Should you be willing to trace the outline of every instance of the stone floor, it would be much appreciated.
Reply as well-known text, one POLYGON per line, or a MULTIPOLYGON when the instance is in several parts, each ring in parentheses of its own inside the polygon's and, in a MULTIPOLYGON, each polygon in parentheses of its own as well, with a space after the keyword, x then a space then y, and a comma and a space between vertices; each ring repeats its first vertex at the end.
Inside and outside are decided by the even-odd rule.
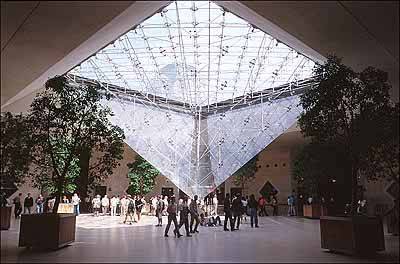
POLYGON ((241 225, 240 230, 233 232, 224 232, 222 227, 200 227, 199 233, 190 238, 184 236, 178 239, 173 237, 172 228, 169 238, 162 237, 167 219, 163 219, 164 227, 155 227, 156 220, 155 216, 143 216, 140 223, 128 225, 122 223, 122 218, 107 216, 94 217, 90 215, 80 215, 77 220, 76 242, 64 248, 54 251, 45 252, 17 247, 18 241, 19 220, 13 222, 10 230, 1 231, 1 262, 70 262, 213 262, 319 262, 338 262, 342 263, 355 262, 399 262, 399 237, 385 234, 386 251, 378 254, 374 257, 367 259, 328 252, 320 248, 320 233, 318 220, 281 216, 260 218, 260 228, 252 229, 248 223, 241 225))

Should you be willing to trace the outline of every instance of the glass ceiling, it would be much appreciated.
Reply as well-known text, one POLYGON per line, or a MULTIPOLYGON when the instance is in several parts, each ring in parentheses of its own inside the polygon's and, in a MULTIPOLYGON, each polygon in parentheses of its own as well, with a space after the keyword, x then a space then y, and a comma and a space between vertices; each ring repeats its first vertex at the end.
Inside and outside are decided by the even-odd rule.
POLYGON ((314 62, 281 42, 251 25, 242 19, 211 2, 205 1, 178 1, 172 3, 125 34, 74 69, 70 73, 75 75, 98 80, 121 87, 125 89, 139 91, 144 94, 150 94, 182 102, 191 106, 204 106, 241 96, 246 94, 271 88, 310 77, 312 73, 314 62))
POLYGON ((179 1, 172 3, 140 24, 70 71, 67 75, 74 81, 99 81, 115 96, 103 103, 111 108, 115 115, 111 117, 111 122, 124 130, 127 144, 152 164, 184 192, 192 197, 196 194, 201 198, 208 194, 295 123, 302 109, 299 105, 299 94, 312 83, 312 70, 314 62, 238 17, 211 2, 179 1))

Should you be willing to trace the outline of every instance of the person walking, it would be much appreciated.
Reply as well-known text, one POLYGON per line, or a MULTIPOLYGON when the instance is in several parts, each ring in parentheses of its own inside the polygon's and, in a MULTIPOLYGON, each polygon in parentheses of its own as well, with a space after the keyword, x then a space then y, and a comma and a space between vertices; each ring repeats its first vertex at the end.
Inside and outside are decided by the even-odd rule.
POLYGON ((137 222, 139 222, 141 218, 141 215, 142 209, 144 205, 143 200, 141 196, 140 197, 139 195, 135 201, 135 205, 137 218, 137 222))
POLYGON ((22 208, 21 203, 22 193, 19 193, 18 196, 14 197, 13 202, 15 206, 14 209, 14 214, 16 219, 20 217, 20 215, 22 212, 22 208))
POLYGON ((74 194, 71 200, 71 201, 74 207, 74 212, 78 217, 80 213, 80 204, 81 200, 78 195, 79 194, 75 193, 74 194))
POLYGON ((117 203, 116 210, 116 215, 119 216, 121 215, 121 202, 120 197, 121 196, 117 195, 116 200, 116 205, 117 203))
POLYGON ((134 199, 132 199, 131 195, 128 195, 128 202, 127 213, 125 217, 124 224, 127 222, 128 217, 130 217, 130 223, 131 225, 133 221, 134 222, 135 205, 135 203, 134 199))
POLYGON ((273 215, 274 216, 278 216, 278 201, 276 196, 274 195, 272 198, 273 215))
POLYGON ((162 218, 165 207, 164 201, 160 198, 162 197, 160 196, 157 197, 156 212, 156 216, 158 220, 158 224, 155 226, 162 226, 162 218))
POLYGON ((217 194, 215 193, 213 197, 212 202, 214 209, 213 207, 214 214, 218 215, 218 203, 217 194))
POLYGON ((179 225, 178 230, 184 225, 185 225, 186 236, 189 237, 191 237, 189 229, 189 217, 190 209, 189 211, 188 201, 187 197, 184 197, 182 202, 179 206, 179 211, 180 221, 179 225))
POLYGON ((26 198, 24 200, 24 214, 32 214, 32 213, 33 201, 34 203, 32 196, 31 198, 31 193, 28 193, 26 198))
POLYGON ((168 218, 168 223, 166 227, 164 236, 167 237, 168 237, 168 232, 172 221, 174 224, 175 229, 174 230, 174 235, 178 237, 178 238, 182 236, 179 232, 179 229, 177 221, 177 206, 175 203, 175 198, 173 195, 170 200, 170 202, 167 208, 168 218))
POLYGON ((225 215, 224 226, 224 231, 229 231, 229 229, 227 227, 228 220, 230 225, 231 231, 234 231, 234 226, 232 222, 232 211, 231 206, 230 195, 231 194, 227 193, 224 202, 224 211, 225 215))
POLYGON ((117 203, 117 199, 114 194, 110 200, 111 210, 111 216, 116 216, 117 203))
POLYGON ((191 203, 189 208, 191 217, 190 226, 190 233, 199 233, 199 231, 197 229, 200 222, 198 208, 198 204, 197 199, 198 201, 198 196, 196 195, 195 194, 194 199, 191 203), (196 222, 194 230, 193 227, 194 221, 196 222))
POLYGON ((268 216, 268 214, 266 210, 266 198, 265 200, 264 196, 261 196, 259 199, 259 208, 260 206, 259 216, 268 216))
POLYGON ((255 227, 258 228, 258 219, 257 210, 258 204, 255 198, 254 194, 253 193, 250 197, 248 204, 248 206, 250 210, 250 223, 252 228, 253 228, 253 224, 255 224, 255 227))
POLYGON ((242 205, 240 197, 240 196, 239 192, 232 201, 233 222, 233 225, 234 227, 236 222, 236 230, 239 230, 240 220, 240 215, 241 217, 242 208, 241 210, 242 205))
POLYGON ((101 206, 101 197, 98 193, 94 199, 93 197, 92 204, 92 205, 94 216, 99 216, 99 214, 101 206))
POLYGON ((287 200, 288 206, 288 216, 294 216, 295 214, 294 203, 294 199, 293 195, 289 195, 287 200))
POLYGON ((247 221, 247 212, 248 200, 243 196, 242 195, 241 202, 241 221, 242 223, 246 223, 247 221))
POLYGON ((110 202, 108 196, 107 198, 107 194, 105 194, 103 198, 101 200, 102 207, 102 211, 103 215, 107 215, 108 213, 110 202))
POLYGON ((169 204, 168 201, 168 196, 164 196, 164 201, 163 199, 164 206, 163 215, 167 215, 167 211, 168 205, 169 204))
POLYGON ((43 213, 43 209, 44 199, 42 195, 40 193, 39 195, 35 202, 36 202, 36 213, 41 214, 39 213, 43 213))

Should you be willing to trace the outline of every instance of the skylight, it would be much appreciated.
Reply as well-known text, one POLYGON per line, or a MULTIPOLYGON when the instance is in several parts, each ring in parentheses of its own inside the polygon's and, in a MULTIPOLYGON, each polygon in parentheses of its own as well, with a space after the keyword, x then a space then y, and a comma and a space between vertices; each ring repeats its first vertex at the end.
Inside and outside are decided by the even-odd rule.
POLYGON ((242 19, 211 2, 203 1, 178 1, 172 3, 125 34, 74 69, 70 73, 79 76, 100 81, 118 86, 123 88, 182 102, 191 106, 204 106, 216 103, 259 91, 269 89, 310 77, 312 73, 314 62, 266 33, 251 25, 242 19))

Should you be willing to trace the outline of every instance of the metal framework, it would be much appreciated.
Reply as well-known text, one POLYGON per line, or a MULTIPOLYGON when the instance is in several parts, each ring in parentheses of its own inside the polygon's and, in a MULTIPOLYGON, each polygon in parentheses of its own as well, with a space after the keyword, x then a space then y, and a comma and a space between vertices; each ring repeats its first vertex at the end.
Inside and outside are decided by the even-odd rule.
POLYGON ((151 163, 188 195, 198 194, 202 198, 224 181, 295 122, 301 110, 298 105, 300 94, 314 83, 312 76, 313 61, 231 13, 209 1, 178 1, 172 3, 125 34, 70 71, 68 75, 72 81, 79 83, 97 81, 114 95, 111 101, 104 101, 115 113, 111 120, 125 130, 127 144, 151 163))

